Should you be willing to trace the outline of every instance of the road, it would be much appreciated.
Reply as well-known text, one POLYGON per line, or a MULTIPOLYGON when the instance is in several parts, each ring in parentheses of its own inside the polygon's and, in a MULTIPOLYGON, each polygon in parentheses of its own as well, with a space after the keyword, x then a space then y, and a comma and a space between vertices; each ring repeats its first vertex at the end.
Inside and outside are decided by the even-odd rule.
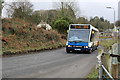
POLYGON ((62 48, 58 49, 49 51, 45 51, 33 54, 29 54, 25 55, 10 57, 4 57, 2 60, 2 77, 5 78, 85 78, 89 73, 93 67, 95 67, 97 60, 96 55, 97 57, 97 51, 95 51, 91 54, 79 53, 72 53, 68 54, 65 52, 65 48, 62 48))

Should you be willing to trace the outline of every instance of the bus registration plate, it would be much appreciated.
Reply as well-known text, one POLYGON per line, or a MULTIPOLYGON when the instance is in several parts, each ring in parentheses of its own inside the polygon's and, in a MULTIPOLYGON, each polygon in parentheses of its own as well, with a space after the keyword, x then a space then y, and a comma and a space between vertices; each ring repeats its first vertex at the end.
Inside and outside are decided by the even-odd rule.
POLYGON ((82 49, 74 49, 80 51, 82 49))

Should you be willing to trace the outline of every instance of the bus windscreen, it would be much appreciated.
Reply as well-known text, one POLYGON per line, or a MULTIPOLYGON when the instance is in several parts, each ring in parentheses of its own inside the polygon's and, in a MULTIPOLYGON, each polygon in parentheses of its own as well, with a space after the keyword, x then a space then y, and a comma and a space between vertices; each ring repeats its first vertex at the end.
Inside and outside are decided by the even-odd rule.
POLYGON ((70 30, 68 36, 68 41, 72 41, 83 42, 88 42, 89 40, 90 30, 88 29, 83 29, 85 30, 80 29, 78 30, 70 30))

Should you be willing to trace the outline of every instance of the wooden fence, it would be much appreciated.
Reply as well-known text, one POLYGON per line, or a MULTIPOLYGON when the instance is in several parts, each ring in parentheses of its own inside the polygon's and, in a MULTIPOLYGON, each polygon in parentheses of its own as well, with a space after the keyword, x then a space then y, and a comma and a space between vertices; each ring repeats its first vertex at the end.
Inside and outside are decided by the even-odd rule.
POLYGON ((117 43, 113 45, 112 45, 109 50, 106 50, 102 49, 102 50, 99 54, 97 58, 98 58, 99 66, 99 76, 100 80, 102 77, 103 79, 106 78, 110 78, 114 80, 115 79, 116 79, 120 78, 120 67, 119 60, 118 60, 120 57, 119 51, 118 48, 118 44, 117 43))

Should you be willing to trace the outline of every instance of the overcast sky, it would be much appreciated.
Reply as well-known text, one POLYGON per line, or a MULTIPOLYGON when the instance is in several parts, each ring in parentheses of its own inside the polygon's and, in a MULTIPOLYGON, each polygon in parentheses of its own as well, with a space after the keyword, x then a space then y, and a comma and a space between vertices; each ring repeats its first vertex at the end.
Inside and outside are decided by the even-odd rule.
MULTIPOLYGON (((71 0, 69 1, 73 1, 78 3, 78 6, 80 10, 80 12, 79 16, 83 16, 89 19, 91 17, 97 16, 102 17, 103 17, 111 22, 114 22, 114 13, 113 9, 109 9, 105 7, 109 6, 112 7, 115 9, 115 14, 116 12, 115 16, 116 16, 115 18, 117 19, 115 19, 117 22, 118 18, 118 1, 120 1, 120 0, 71 0)), ((34 10, 43 10, 54 9, 56 8, 55 3, 61 1, 66 1, 64 0, 28 0, 34 5, 33 9, 34 7, 34 10)), ((5 0, 5 2, 9 2, 14 1, 16 0, 5 0)), ((4 10, 2 15, 5 16, 5 10, 4 10)), ((21 0, 19 1, 23 1, 25 0, 21 0)))

